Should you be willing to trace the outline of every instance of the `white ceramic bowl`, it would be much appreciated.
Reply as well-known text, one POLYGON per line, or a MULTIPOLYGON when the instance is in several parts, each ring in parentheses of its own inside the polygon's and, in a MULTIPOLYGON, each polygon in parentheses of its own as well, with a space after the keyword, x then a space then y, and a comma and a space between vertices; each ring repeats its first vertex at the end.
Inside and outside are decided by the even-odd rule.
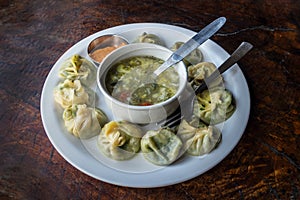
POLYGON ((147 124, 151 123, 158 122, 165 119, 172 113, 176 110, 179 105, 178 99, 185 89, 187 84, 187 76, 186 67, 182 61, 173 66, 179 75, 179 87, 175 95, 167 100, 163 102, 156 104, 148 106, 135 106, 127 104, 117 100, 110 95, 106 88, 105 82, 105 78, 108 70, 116 63, 121 60, 132 57, 137 56, 153 56, 160 59, 165 60, 172 54, 172 51, 164 47, 158 45, 146 43, 132 43, 134 44, 129 44, 117 49, 109 54, 102 62, 99 66, 97 73, 97 83, 100 90, 103 94, 107 105, 111 110, 114 118, 117 120, 125 120, 133 123, 142 124, 147 124))

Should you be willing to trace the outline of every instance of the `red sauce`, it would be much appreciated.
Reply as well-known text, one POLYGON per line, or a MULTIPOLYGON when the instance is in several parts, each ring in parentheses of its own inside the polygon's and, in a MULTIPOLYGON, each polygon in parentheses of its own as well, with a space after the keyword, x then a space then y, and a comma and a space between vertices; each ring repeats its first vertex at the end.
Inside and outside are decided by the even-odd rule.
POLYGON ((116 49, 120 47, 125 45, 125 43, 120 44, 122 45, 116 46, 109 46, 104 48, 98 49, 89 54, 91 58, 100 63, 107 55, 116 49))

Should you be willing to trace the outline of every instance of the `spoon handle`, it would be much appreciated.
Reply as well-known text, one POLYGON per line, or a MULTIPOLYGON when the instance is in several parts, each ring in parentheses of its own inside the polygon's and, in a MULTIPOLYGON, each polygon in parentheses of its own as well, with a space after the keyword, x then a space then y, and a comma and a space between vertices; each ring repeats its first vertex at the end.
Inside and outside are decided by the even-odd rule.
POLYGON ((223 26, 226 21, 226 17, 220 17, 212 22, 201 30, 200 32, 195 35, 178 49, 158 68, 153 73, 157 76, 171 66, 182 60, 189 54, 208 39, 213 35, 223 26))
POLYGON ((247 42, 242 42, 240 45, 223 64, 208 77, 207 77, 201 85, 195 89, 195 92, 196 94, 205 90, 209 84, 210 84, 224 72, 228 69, 238 61, 248 52, 252 49, 253 45, 247 42))

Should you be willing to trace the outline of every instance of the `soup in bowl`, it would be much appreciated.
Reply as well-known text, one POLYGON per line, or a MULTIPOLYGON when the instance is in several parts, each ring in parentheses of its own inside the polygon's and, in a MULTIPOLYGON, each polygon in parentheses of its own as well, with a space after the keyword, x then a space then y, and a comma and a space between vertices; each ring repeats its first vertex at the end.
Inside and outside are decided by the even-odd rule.
POLYGON ((164 47, 158 45, 146 43, 129 44, 118 49, 109 54, 102 62, 99 66, 97 74, 97 83, 101 92, 103 93, 107 105, 111 110, 114 118, 140 124, 146 124, 161 121, 175 111, 179 105, 178 100, 186 87, 187 81, 187 77, 186 68, 183 62, 178 63, 165 71, 157 77, 153 77, 154 70, 160 66, 172 53, 172 51, 164 47))

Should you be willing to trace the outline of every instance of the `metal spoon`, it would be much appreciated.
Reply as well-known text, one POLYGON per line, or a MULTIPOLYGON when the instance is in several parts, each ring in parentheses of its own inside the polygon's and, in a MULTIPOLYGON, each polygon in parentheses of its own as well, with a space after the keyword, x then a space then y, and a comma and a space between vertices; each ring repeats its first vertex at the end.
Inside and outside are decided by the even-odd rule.
POLYGON ((201 30, 200 32, 195 35, 172 54, 163 64, 154 71, 154 76, 157 77, 157 76, 168 68, 182 60, 189 54, 208 39, 213 35, 224 25, 226 21, 226 17, 220 17, 212 22, 201 30))
MULTIPOLYGON (((195 35, 185 43, 178 49, 173 53, 171 55, 168 59, 153 72, 149 72, 142 84, 136 89, 132 92, 131 96, 138 96, 139 91, 150 90, 151 90, 151 86, 156 84, 157 78, 160 74, 168 68, 172 66, 182 60, 195 49, 209 38, 215 33, 223 26, 226 21, 226 17, 220 17, 212 22, 201 30, 200 32, 195 35)), ((127 75, 131 76, 131 73, 127 75)), ((144 105, 144 102, 140 103, 144 105)))

